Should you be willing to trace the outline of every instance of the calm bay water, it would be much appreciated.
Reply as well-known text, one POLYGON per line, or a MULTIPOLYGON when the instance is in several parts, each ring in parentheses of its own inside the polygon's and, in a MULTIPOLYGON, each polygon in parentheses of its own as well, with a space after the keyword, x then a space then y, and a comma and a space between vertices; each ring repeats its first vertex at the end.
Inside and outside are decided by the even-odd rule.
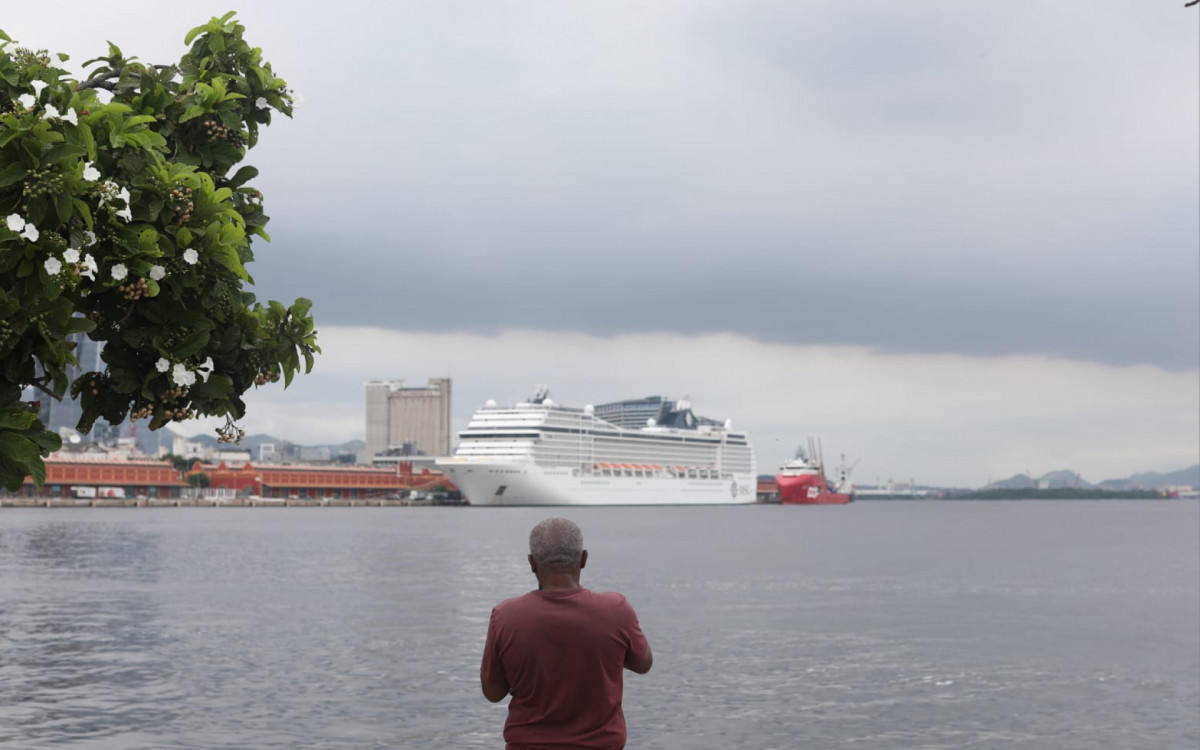
POLYGON ((625 592, 638 611, 657 658, 652 673, 625 681, 630 748, 1016 748, 1173 750, 1200 746, 1200 504, 1182 501, 1030 502, 878 502, 832 507, 517 509, 460 508, 6 509, 0 512, 0 748, 500 748, 505 708, 487 703, 478 691, 478 662, 491 605, 532 587, 523 549, 529 527, 547 515, 564 514, 581 523, 590 553, 585 586, 625 592))

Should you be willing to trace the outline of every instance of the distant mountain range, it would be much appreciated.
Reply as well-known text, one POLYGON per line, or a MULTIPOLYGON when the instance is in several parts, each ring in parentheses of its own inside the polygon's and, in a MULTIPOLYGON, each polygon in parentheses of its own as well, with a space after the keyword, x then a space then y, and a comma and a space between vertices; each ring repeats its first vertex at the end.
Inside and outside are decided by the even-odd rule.
MULTIPOLYGON (((273 444, 278 447, 292 444, 291 442, 265 434, 248 435, 237 444, 221 444, 214 435, 202 434, 190 437, 179 435, 166 426, 153 432, 147 429, 139 431, 136 437, 136 443, 139 449, 152 454, 156 453, 159 445, 169 448, 174 438, 179 437, 213 448, 222 448, 226 450, 247 450, 254 452, 262 443, 273 444)), ((353 440, 344 443, 318 446, 302 446, 315 448, 328 447, 333 453, 354 452, 366 446, 364 440, 353 440)))
POLYGON ((985 489, 1015 489, 1038 488, 1058 489, 1065 488, 1097 488, 1111 491, 1144 490, 1155 490, 1171 487, 1181 486, 1200 487, 1200 463, 1192 467, 1169 473, 1148 472, 1140 473, 1121 479, 1107 479, 1095 484, 1087 482, 1076 472, 1069 470, 1061 470, 1050 472, 1039 477, 1032 477, 1026 474, 1018 474, 1004 480, 993 482, 985 489))

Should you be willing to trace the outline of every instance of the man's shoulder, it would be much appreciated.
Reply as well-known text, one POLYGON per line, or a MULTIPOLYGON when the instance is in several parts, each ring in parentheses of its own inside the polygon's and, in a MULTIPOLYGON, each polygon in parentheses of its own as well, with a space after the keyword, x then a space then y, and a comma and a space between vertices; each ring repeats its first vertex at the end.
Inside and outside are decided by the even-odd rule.
POLYGON ((594 600, 600 603, 611 606, 619 606, 626 605, 627 601, 624 595, 618 592, 597 592, 588 590, 594 600))
POLYGON ((534 603, 536 595, 536 591, 531 591, 524 594, 506 599, 502 601, 493 608, 494 611, 501 612, 520 608, 534 603))
POLYGON ((596 592, 588 591, 588 599, 585 606, 598 615, 603 613, 623 619, 637 616, 633 608, 624 595, 618 592, 596 592))

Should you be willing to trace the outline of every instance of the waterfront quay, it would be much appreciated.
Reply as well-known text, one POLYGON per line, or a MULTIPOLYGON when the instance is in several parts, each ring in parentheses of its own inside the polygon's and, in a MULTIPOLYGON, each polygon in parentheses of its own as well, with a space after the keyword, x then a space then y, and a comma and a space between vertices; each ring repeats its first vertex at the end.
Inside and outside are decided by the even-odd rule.
POLYGON ((432 498, 317 498, 223 497, 129 498, 80 498, 56 497, 0 496, 0 508, 116 508, 217 507, 234 507, 238 508, 263 507, 399 507, 425 506, 448 504, 432 498))

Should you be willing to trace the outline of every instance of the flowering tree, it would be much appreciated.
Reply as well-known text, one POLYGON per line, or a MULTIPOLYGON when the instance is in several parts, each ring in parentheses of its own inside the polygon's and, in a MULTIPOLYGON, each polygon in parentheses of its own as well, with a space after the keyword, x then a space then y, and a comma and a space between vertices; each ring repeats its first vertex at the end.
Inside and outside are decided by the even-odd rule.
POLYGON ((261 193, 249 185, 258 170, 239 164, 275 111, 291 117, 292 94, 255 49, 242 40, 243 27, 229 13, 189 32, 183 42, 190 47, 177 65, 144 65, 110 44, 107 56, 90 61, 87 81, 74 81, 44 52, 19 48, 0 30, 0 485, 15 491, 29 475, 40 484, 46 476, 42 458, 62 444, 37 418, 38 402, 22 402, 23 389, 31 385, 50 398, 80 397, 83 413, 77 429, 86 433, 100 416, 116 425, 127 417, 148 418, 151 429, 198 416, 225 416, 218 439, 240 441, 245 391, 283 378, 285 387, 302 366, 310 371, 317 348, 309 300, 261 305, 249 291, 252 235, 267 239, 261 193), (75 361, 69 336, 76 332, 103 342, 104 371, 83 373, 71 384, 65 368, 75 361))

